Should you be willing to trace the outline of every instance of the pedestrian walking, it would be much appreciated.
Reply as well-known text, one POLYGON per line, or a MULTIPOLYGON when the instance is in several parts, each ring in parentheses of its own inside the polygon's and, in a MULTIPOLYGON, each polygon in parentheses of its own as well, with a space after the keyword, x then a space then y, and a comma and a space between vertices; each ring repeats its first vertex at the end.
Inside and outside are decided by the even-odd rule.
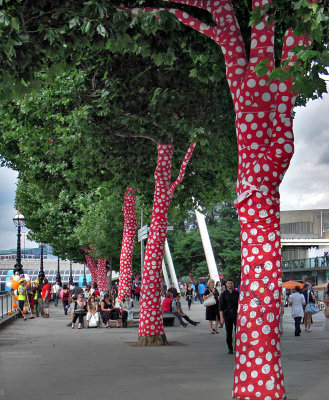
POLYGON ((198 289, 198 298, 200 302, 200 304, 203 304, 203 297, 205 293, 206 287, 205 289, 205 285, 201 282, 200 284, 199 282, 198 289))
POLYGON ((304 317, 305 331, 310 332, 311 332, 311 328, 312 316, 310 313, 305 312, 305 308, 307 304, 311 303, 315 303, 315 297, 311 290, 310 285, 309 283, 305 283, 303 287, 302 293, 305 299, 304 313, 304 317))
POLYGON ((189 283, 187 288, 186 291, 186 300, 188 304, 188 307, 189 311, 191 309, 191 305, 193 301, 194 292, 191 286, 191 283, 189 283))
POLYGON ((62 302, 64 310, 64 314, 67 315, 69 306, 70 291, 68 289, 67 285, 65 284, 64 283, 62 292, 61 294, 62 298, 62 302))
POLYGON ((225 321, 226 335, 226 342, 229 350, 228 353, 233 355, 233 326, 235 331, 236 329, 237 312, 238 308, 239 294, 234 288, 234 283, 233 279, 228 279, 226 282, 226 289, 220 297, 219 307, 220 313, 220 323, 224 324, 225 321))
MULTIPOLYGON (((324 297, 323 301, 325 304, 327 309, 329 309, 329 284, 328 282, 326 293, 324 297)), ((327 317, 325 313, 325 318, 323 326, 323 330, 326 332, 329 332, 329 316, 327 317)))
POLYGON ((34 310, 36 317, 39 317, 41 314, 42 318, 44 314, 44 308, 42 296, 42 285, 40 285, 40 283, 38 279, 36 279, 33 284, 32 288, 34 300, 34 310))
POLYGON ((20 311, 19 317, 21 317, 26 321, 27 319, 24 314, 24 307, 26 299, 26 285, 24 285, 25 281, 24 279, 21 279, 18 281, 19 285, 17 289, 18 297, 19 313, 20 311))
POLYGON ((52 287, 51 290, 54 303, 54 304, 57 308, 58 305, 58 302, 60 290, 60 287, 57 281, 56 282, 52 287))
POLYGON ((51 296, 51 289, 47 278, 45 278, 43 282, 44 282, 44 285, 42 289, 42 295, 44 310, 45 312, 43 316, 45 318, 49 318, 49 304, 51 296))
POLYGON ((141 290, 140 286, 137 284, 135 286, 135 297, 136 301, 138 301, 139 303, 140 298, 140 294, 141 290))
POLYGON ((294 293, 289 296, 288 302, 291 307, 292 307, 291 312, 291 316, 294 318, 295 322, 295 336, 300 336, 301 331, 300 327, 301 321, 304 315, 304 310, 303 308, 306 304, 304 296, 301 292, 301 288, 299 286, 295 286, 294 293))
POLYGON ((218 332, 219 314, 219 294, 217 290, 215 288, 215 283, 213 279, 209 279, 207 284, 207 288, 204 293, 203 298, 203 300, 210 299, 208 298, 214 297, 215 301, 215 304, 208 306, 206 306, 206 318, 209 322, 210 332, 211 334, 220 333, 218 332))

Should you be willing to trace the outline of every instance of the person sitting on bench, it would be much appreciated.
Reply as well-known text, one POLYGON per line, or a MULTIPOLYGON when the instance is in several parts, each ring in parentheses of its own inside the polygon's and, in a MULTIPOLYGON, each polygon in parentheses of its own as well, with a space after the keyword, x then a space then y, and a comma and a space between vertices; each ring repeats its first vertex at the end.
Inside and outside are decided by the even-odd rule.
POLYGON ((196 326, 201 323, 199 322, 197 322, 190 319, 182 310, 180 301, 181 297, 180 293, 176 293, 175 298, 172 303, 172 313, 177 317, 179 321, 181 326, 185 327, 188 325, 182 321, 184 319, 189 323, 194 326, 196 326))

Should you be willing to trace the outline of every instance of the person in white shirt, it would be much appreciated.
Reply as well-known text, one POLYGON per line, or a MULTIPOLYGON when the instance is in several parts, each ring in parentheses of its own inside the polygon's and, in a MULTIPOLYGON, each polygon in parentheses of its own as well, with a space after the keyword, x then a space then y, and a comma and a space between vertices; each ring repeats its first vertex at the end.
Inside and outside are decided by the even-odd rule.
POLYGON ((301 331, 300 327, 301 321, 304 315, 304 312, 303 307, 306 303, 303 294, 301 294, 301 289, 299 286, 295 286, 294 293, 292 293, 289 297, 288 302, 291 307, 292 307, 291 312, 291 314, 295 321, 295 336, 300 336, 301 331))
POLYGON ((57 308, 58 305, 58 300, 60 292, 60 287, 57 281, 52 287, 52 292, 54 304, 57 308))

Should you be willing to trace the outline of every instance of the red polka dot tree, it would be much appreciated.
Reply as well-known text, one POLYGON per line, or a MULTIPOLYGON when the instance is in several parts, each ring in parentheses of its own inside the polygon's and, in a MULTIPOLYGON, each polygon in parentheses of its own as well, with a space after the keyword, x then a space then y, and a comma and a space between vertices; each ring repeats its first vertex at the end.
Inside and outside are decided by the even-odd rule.
MULTIPOLYGON (((280 399, 285 397, 280 349, 279 313, 282 276, 280 242, 280 219, 279 186, 288 167, 294 150, 293 143, 292 112, 296 96, 291 90, 293 81, 289 78, 286 82, 273 81, 267 84, 267 77, 274 68, 274 36, 275 26, 267 24, 268 15, 257 25, 252 26, 250 53, 248 57, 231 0, 173 0, 172 2, 196 7, 211 12, 215 24, 209 25, 190 15, 185 11, 172 8, 147 8, 130 10, 133 14, 138 15, 144 12, 152 12, 161 19, 161 11, 165 10, 175 15, 180 22, 211 38, 220 46, 225 59, 227 79, 233 100, 236 117, 236 131, 238 146, 239 165, 236 189, 238 196, 236 201, 241 229, 242 251, 242 279, 236 338, 236 357, 233 396, 240 399, 261 399, 265 400, 280 399), (255 72, 256 65, 262 61, 267 63, 267 73, 263 76, 258 76, 255 72)), ((281 63, 282 69, 287 69, 296 61, 292 49, 299 44, 304 44, 304 38, 294 36, 292 30, 288 30, 284 40, 281 63)), ((265 0, 252 0, 253 8, 260 7, 272 2, 265 0)))
POLYGON ((89 254, 87 249, 86 248, 82 248, 85 253, 86 265, 86 266, 90 273, 92 278, 92 282, 95 283, 97 283, 97 263, 93 257, 93 256, 89 254))
MULTIPOLYGON (((92 277, 92 282, 97 283, 97 286, 100 291, 105 292, 109 290, 109 280, 108 280, 106 264, 107 259, 97 259, 97 262, 94 258, 88 251, 88 249, 83 247, 85 254, 86 261, 86 265, 90 272, 92 277)), ((89 249, 94 253, 96 249, 89 245, 89 249)))
POLYGON ((158 156, 157 165, 154 176, 155 180, 155 189, 153 203, 153 207, 149 233, 145 252, 143 272, 140 305, 139 334, 139 343, 143 345, 166 345, 167 343, 163 325, 161 305, 161 280, 162 260, 165 249, 165 240, 167 235, 168 215, 169 208, 176 188, 181 182, 184 176, 186 167, 195 147, 195 143, 191 143, 182 163, 178 177, 172 184, 171 181, 171 174, 172 158, 174 149, 172 144, 158 144, 158 156))
POLYGON ((104 259, 97 259, 97 284, 99 291, 103 292, 107 292, 109 289, 109 277, 108 279, 106 264, 107 260, 106 258, 104 259))
POLYGON ((124 224, 122 244, 120 259, 119 284, 118 291, 118 298, 120 302, 124 294, 128 294, 131 298, 132 269, 132 264, 134 244, 137 226, 136 211, 136 197, 132 195, 137 190, 130 187, 127 187, 124 199, 124 202, 122 210, 124 215, 124 224))

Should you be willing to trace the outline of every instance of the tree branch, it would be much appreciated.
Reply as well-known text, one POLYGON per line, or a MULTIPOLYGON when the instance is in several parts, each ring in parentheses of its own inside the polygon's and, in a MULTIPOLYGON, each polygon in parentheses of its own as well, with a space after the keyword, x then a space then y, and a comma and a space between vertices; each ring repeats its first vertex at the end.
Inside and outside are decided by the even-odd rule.
POLYGON ((114 130, 109 127, 106 127, 107 130, 112 132, 116 136, 128 138, 142 138, 150 140, 155 143, 157 144, 157 140, 154 138, 148 135, 144 134, 136 134, 126 131, 118 130, 114 130))
POLYGON ((198 31, 214 40, 221 48, 224 55, 227 72, 227 78, 230 88, 233 93, 237 83, 241 83, 246 73, 248 65, 248 60, 246 55, 245 48, 240 29, 235 14, 231 0, 214 1, 198 0, 173 0, 174 3, 194 6, 209 11, 213 16, 216 26, 209 25, 189 15, 187 12, 172 8, 136 8, 132 9, 126 8, 118 8, 118 10, 124 11, 128 11, 135 15, 139 15, 146 12, 151 12, 155 14, 160 18, 159 12, 166 11, 174 15, 183 24, 198 31))
MULTIPOLYGON (((272 72, 275 66, 274 55, 274 38, 275 28, 274 23, 268 26, 267 22, 270 15, 265 14, 262 21, 258 24, 252 26, 251 37, 250 62, 249 69, 253 69, 260 61, 264 60, 269 59, 268 70, 269 68, 269 73, 272 72)), ((259 0, 253 0, 252 5, 253 11, 258 8, 263 8, 263 6, 259 0)))
POLYGON ((189 148, 186 153, 180 168, 180 171, 178 176, 176 180, 172 183, 170 187, 170 191, 173 193, 177 187, 182 181, 183 177, 184 177, 186 168, 195 148, 196 144, 195 142, 192 142, 189 147, 189 148))
MULTIPOLYGON (((274 127, 271 140, 271 144, 267 153, 267 157, 273 162, 279 165, 283 174, 288 167, 294 151, 293 120, 292 113, 297 94, 292 91, 293 82, 291 76, 283 82, 278 83, 278 92, 276 98, 276 106, 273 123, 274 127)), ((291 50, 297 45, 306 46, 311 44, 311 40, 305 35, 301 36, 294 36, 291 28, 285 33, 285 35, 282 53, 281 64, 288 62, 284 69, 287 70, 296 63, 297 57, 295 53, 291 50)))

